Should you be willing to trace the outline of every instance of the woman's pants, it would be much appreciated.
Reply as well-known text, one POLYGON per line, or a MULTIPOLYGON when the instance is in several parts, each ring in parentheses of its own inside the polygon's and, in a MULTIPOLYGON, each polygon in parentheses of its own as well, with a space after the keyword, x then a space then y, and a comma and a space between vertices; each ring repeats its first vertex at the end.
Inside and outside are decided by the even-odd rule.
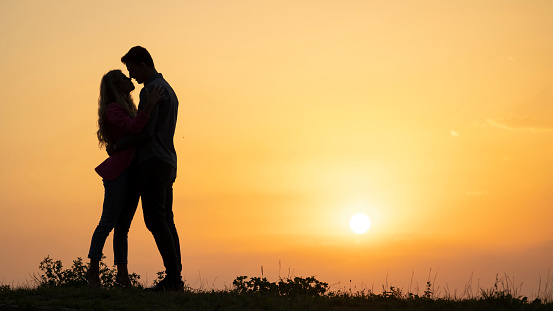
POLYGON ((113 243, 114 259, 114 264, 124 264, 128 263, 128 234, 132 220, 136 211, 139 200, 139 194, 135 169, 131 166, 124 171, 121 175, 114 180, 110 181, 103 180, 105 191, 102 214, 100 221, 93 234, 89 252, 88 258, 100 261, 102 258, 102 253, 105 242, 111 231, 114 229, 113 243))

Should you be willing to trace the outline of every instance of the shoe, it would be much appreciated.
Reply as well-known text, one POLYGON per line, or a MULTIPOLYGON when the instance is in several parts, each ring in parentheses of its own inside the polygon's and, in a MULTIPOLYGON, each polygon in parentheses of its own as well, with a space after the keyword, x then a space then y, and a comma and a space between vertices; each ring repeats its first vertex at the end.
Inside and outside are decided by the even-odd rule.
POLYGON ((122 275, 118 274, 116 275, 115 284, 118 286, 125 288, 132 288, 132 283, 128 275, 122 275))
POLYGON ((93 271, 89 269, 86 273, 86 281, 90 287, 94 287, 96 288, 101 286, 101 284, 99 276, 99 272, 95 271, 93 271))
POLYGON ((173 291, 184 292, 184 282, 181 280, 171 280, 170 278, 166 277, 165 278, 155 285, 153 287, 147 288, 144 290, 151 291, 159 292, 162 291, 173 291))

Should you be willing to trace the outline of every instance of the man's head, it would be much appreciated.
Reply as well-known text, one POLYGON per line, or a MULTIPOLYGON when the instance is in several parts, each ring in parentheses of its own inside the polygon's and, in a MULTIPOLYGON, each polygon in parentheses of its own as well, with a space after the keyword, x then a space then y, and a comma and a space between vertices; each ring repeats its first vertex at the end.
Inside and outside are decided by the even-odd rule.
POLYGON ((154 63, 152 58, 148 51, 144 48, 140 46, 135 46, 128 51, 121 59, 121 60, 126 66, 129 72, 129 76, 137 81, 137 83, 144 83, 149 77, 157 72, 154 66, 154 63))

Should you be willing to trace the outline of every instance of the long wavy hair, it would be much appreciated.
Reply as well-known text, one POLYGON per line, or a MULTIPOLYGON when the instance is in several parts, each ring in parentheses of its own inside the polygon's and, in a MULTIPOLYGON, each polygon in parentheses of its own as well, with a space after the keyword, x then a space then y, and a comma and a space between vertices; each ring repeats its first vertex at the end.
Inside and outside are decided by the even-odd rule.
POLYGON ((97 135, 99 142, 99 148, 105 148, 114 143, 113 139, 111 135, 106 115, 106 111, 109 104, 116 103, 123 107, 128 112, 130 117, 133 118, 137 115, 137 109, 132 99, 130 92, 123 92, 120 88, 120 82, 124 79, 129 79, 119 70, 111 70, 102 77, 100 87, 100 95, 98 101, 98 128, 97 135))

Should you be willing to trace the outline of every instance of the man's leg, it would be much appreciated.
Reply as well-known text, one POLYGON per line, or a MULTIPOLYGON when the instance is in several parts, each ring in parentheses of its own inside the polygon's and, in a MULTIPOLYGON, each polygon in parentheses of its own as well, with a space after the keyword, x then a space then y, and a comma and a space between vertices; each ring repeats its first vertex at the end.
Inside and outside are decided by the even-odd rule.
POLYGON ((182 271, 182 262, 179 237, 174 221, 173 206, 173 184, 176 178, 176 169, 174 167, 171 175, 170 186, 166 190, 166 199, 165 206, 166 216, 167 222, 173 238, 173 242, 177 256, 179 265, 180 271, 182 271))
POLYGON ((181 281, 180 269, 180 265, 172 234, 167 221, 166 208, 166 196, 167 190, 171 185, 171 171, 172 167, 167 163, 153 159, 140 164, 138 169, 140 188, 144 218, 147 227, 154 237, 157 246, 163 261, 169 281, 181 281))

